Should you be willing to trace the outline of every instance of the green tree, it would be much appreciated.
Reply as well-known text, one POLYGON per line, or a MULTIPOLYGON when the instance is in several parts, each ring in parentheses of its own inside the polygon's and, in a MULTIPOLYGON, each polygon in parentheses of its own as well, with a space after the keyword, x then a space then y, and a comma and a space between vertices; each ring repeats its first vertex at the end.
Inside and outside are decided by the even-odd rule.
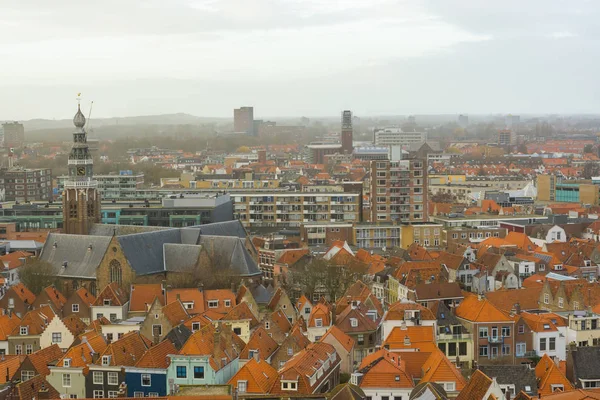
POLYGON ((585 145, 584 149, 584 153, 592 153, 593 151, 593 146, 592 144, 589 144, 585 145))

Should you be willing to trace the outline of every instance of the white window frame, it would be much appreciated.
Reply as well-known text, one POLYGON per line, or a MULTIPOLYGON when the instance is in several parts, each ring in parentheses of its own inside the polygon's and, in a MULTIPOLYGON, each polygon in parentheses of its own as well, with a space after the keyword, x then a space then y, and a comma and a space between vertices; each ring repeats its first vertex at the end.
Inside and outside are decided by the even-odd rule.
POLYGON ((319 318, 315 319, 315 327, 323 327, 323 322, 322 318, 319 318))
POLYGON ((107 384, 110 385, 119 385, 119 381, 118 374, 117 372, 108 372, 107 377, 107 384), (113 382, 111 382, 112 379, 110 378, 115 378, 113 382))
POLYGON ((62 374, 62 387, 71 387, 71 374, 69 373, 66 373, 62 374), (68 384, 66 384, 66 380, 68 380, 68 384))
POLYGON ((75 303, 73 304, 72 305, 72 312, 77 313, 75 312, 79 312, 79 304, 75 303))
POLYGON ((20 327, 20 335, 28 335, 28 327, 20 327))
POLYGON ((104 398, 104 391, 102 390, 94 390, 93 393, 93 398, 104 398))
POLYGON ((60 332, 52 332, 51 337, 52 342, 53 344, 58 343, 62 343, 62 333, 60 332), (58 340, 55 340, 55 335, 59 335, 57 337, 58 340))
POLYGON ((237 383, 237 387, 238 393, 246 393, 247 391, 247 381, 243 380, 239 380, 237 383))
POLYGON ((217 300, 210 300, 206 303, 208 304, 208 308, 218 308, 218 305, 219 301, 217 300))
POLYGON ((93 384, 97 384, 101 385, 104 383, 103 374, 101 371, 93 371, 93 377, 92 375, 93 380, 93 384), (99 380, 96 378, 99 377, 99 380))
POLYGON ((141 374, 141 386, 146 387, 150 387, 152 384, 151 378, 151 374, 141 374), (147 377, 148 379, 148 384, 144 384, 144 378, 147 377))

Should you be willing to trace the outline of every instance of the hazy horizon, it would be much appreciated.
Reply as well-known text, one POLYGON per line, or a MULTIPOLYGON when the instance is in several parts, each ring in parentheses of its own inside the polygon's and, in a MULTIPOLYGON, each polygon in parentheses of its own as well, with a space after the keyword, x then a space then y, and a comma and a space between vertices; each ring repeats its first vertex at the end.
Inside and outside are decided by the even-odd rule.
POLYGON ((600 108, 600 86, 595 69, 600 48, 598 18, 600 4, 589 1, 475 1, 328 0, 145 0, 86 2, 31 0, 4 5, 0 28, 0 52, 4 57, 0 102, 0 119, 15 120, 72 118, 76 108, 75 95, 81 91, 85 110, 93 99, 95 119, 179 113, 211 118, 232 118, 233 108, 245 105, 255 106, 255 118, 304 116, 323 117, 337 116, 342 109, 352 109, 357 116, 472 114, 596 114, 600 108))

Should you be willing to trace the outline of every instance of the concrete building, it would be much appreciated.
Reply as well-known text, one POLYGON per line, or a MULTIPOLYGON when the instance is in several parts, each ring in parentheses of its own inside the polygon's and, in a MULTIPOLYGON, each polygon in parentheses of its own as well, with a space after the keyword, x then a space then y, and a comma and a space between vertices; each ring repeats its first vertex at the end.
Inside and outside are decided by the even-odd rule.
POLYGON ((254 136, 255 134, 254 116, 253 111, 253 107, 242 107, 238 109, 234 109, 234 133, 243 133, 254 136))
POLYGON ((339 193, 279 192, 251 193, 234 195, 234 219, 239 219, 245 227, 253 228, 266 227, 300 227, 301 223, 312 222, 321 222, 325 223, 336 222, 360 222, 361 216, 361 193, 339 193))
POLYGON ((391 158, 397 161, 371 161, 371 222, 393 222, 402 223, 427 222, 427 200, 428 196, 427 185, 427 171, 425 162, 420 159, 405 159, 391 158))
POLYGON ((17 201, 21 202, 36 201, 47 201, 52 199, 52 178, 51 169, 36 169, 14 168, 0 169, 0 185, 4 186, 5 194, 5 201, 17 201))
POLYGON ((516 136, 515 134, 512 130, 508 129, 503 129, 505 130, 500 130, 498 133, 498 145, 501 146, 510 146, 516 144, 516 136))
MULTIPOLYGON (((144 182, 144 173, 134 174, 131 171, 120 171, 119 175, 114 174, 106 175, 94 175, 95 180, 98 182, 98 191, 103 199, 131 199, 136 198, 138 189, 141 189, 144 182)), ((69 180, 69 176, 64 175, 57 177, 58 192, 61 193, 64 191, 64 183, 69 180)))
POLYGON ((594 205, 600 204, 600 185, 597 185, 588 180, 564 180, 554 175, 537 175, 537 200, 545 202, 563 202, 580 203, 594 205))
POLYGON ((424 143, 427 139, 427 133, 423 132, 406 132, 398 127, 387 127, 385 128, 375 128, 373 134, 373 141, 376 146, 391 146, 395 145, 406 146, 415 143, 424 143))
POLYGON ((18 148, 22 147, 25 140, 25 133, 23 124, 16 121, 12 122, 7 122, 2 124, 3 131, 4 137, 4 147, 11 148, 18 148))

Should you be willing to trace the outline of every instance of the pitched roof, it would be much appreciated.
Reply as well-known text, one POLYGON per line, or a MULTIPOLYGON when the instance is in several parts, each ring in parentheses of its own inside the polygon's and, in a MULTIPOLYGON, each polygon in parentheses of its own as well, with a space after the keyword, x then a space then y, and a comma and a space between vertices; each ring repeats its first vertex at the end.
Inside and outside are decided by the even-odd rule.
POLYGON ((185 321, 190 318, 190 317, 182 303, 178 299, 162 307, 162 312, 163 314, 171 324, 173 326, 177 326, 185 321))
POLYGON ((16 251, 11 253, 0 256, 0 265, 3 265, 2 268, 12 270, 19 267, 24 264, 22 259, 32 258, 33 254, 28 252, 22 251, 16 251))
POLYGON ((56 315, 50 306, 44 306, 30 311, 25 314, 17 326, 15 326, 11 332, 10 336, 16 336, 20 334, 20 327, 28 327, 28 335, 39 335, 44 331, 49 323, 56 315))
POLYGON ((321 338, 320 341, 324 341, 325 339, 330 337, 334 338, 337 342, 341 344, 346 351, 351 352, 355 344, 355 340, 351 337, 345 333, 339 328, 333 324, 321 338))
POLYGON ((165 305, 165 300, 162 285, 160 284, 132 284, 130 293, 129 311, 134 312, 147 312, 149 307, 153 302, 155 298, 158 298, 161 304, 165 305))
POLYGON ((16 284, 11 286, 6 293, 5 296, 9 296, 12 292, 20 299, 25 303, 30 305, 34 303, 36 296, 22 283, 20 282, 16 284))
POLYGON ((489 377, 495 378, 500 385, 507 384, 515 385, 515 393, 524 392, 530 396, 537 396, 538 392, 536 375, 534 370, 527 365, 480 365, 479 369, 489 377))
POLYGON ((431 354, 425 363, 422 368, 423 372, 421 382, 455 382, 456 386, 456 392, 461 390, 466 386, 466 381, 459 370, 439 349, 435 349, 431 354))
POLYGON ((466 293, 464 298, 460 305, 454 310, 457 317, 470 321, 479 322, 507 322, 512 321, 511 319, 485 298, 480 299, 476 294, 466 293))
POLYGON ((227 321, 250 320, 250 327, 253 328, 260 323, 259 322, 250 308, 249 309, 248 303, 244 301, 238 304, 229 311, 221 320, 227 321))
POLYGON ((20 318, 16 314, 12 313, 11 315, 5 314, 0 316, 0 341, 7 341, 7 336, 11 334, 15 327, 20 325, 20 318))
POLYGON ((260 359, 266 360, 277 350, 278 346, 277 342, 271 338, 263 327, 258 327, 252 334, 248 342, 240 354, 240 358, 245 359, 251 358, 250 351, 258 351, 260 359))
POLYGON ((47 347, 39 350, 27 356, 37 372, 41 375, 46 376, 50 373, 48 366, 61 358, 63 354, 62 349, 56 344, 47 347))
MULTIPOLYGON (((552 385, 563 385, 566 392, 567 391, 575 389, 564 374, 560 370, 552 359, 546 354, 544 354, 535 367, 535 372, 538 382, 538 393, 545 398, 553 392, 552 385)), ((595 359, 593 362, 597 363, 595 359)), ((593 347, 589 348, 593 350, 593 347)), ((587 364, 585 370, 587 370, 587 364)), ((589 372, 595 372, 594 370, 589 372)), ((597 354, 595 354, 596 358, 597 354)))
POLYGON ((363 359, 358 370, 359 373, 363 374, 358 387, 364 388, 410 388, 414 387, 412 378, 407 374, 400 356, 398 353, 391 353, 385 349, 381 349, 363 359))
POLYGON ((4 355, 0 360, 0 371, 7 372, 0 375, 0 384, 4 384, 10 382, 14 374, 19 368, 21 364, 25 357, 22 355, 4 355))
POLYGON ((265 361, 261 360, 257 361, 253 357, 241 367, 229 381, 228 384, 237 387, 237 381, 246 381, 246 393, 259 394, 267 394, 275 383, 277 378, 277 370, 265 361))
POLYGON ((539 308, 539 302, 542 286, 537 287, 532 287, 517 289, 502 289, 485 293, 487 300, 497 308, 504 312, 509 312, 515 308, 515 304, 519 303, 521 310, 530 310, 539 308))
POLYGON ((52 264, 57 275, 65 277, 74 277, 95 278, 96 270, 103 258, 108 248, 111 241, 111 237, 103 236, 81 235, 74 235, 54 233, 50 233, 44 245, 39 257, 40 260, 52 264))
POLYGON ((44 293, 49 301, 51 302, 55 310, 62 310, 63 307, 67 300, 63 294, 59 291, 58 291, 54 285, 52 285, 43 289, 42 293, 44 293))
POLYGON ((22 399, 36 399, 38 398, 59 399, 61 394, 52 386, 48 383, 43 375, 37 375, 32 378, 16 385, 16 394, 15 398, 22 399))
POLYGON ((88 364, 92 363, 94 353, 99 354, 105 350, 107 346, 103 336, 99 334, 92 335, 86 335, 85 339, 79 344, 70 347, 66 353, 60 358, 56 365, 60 367, 64 365, 64 359, 70 359, 70 363, 71 367, 83 368, 87 368, 88 364))
POLYGON ((492 383, 492 379, 479 370, 476 370, 472 375, 466 386, 463 389, 456 398, 456 400, 489 400, 484 398, 484 396, 487 392, 489 388, 492 383))
POLYGON ((310 254, 309 249, 289 249, 284 251, 282 255, 275 261, 279 264, 284 264, 288 266, 293 266, 297 262, 304 256, 310 254))
POLYGON ((80 287, 75 293, 75 295, 79 297, 83 302, 89 306, 93 305, 95 303, 96 299, 85 287, 80 287))
POLYGON ((167 303, 175 302, 178 296, 182 303, 193 303, 192 308, 187 309, 188 313, 192 314, 199 314, 205 311, 205 302, 203 290, 200 288, 174 288, 172 289, 167 289, 165 294, 167 303))
POLYGON ((111 356, 110 363, 109 365, 116 366, 135 366, 147 350, 152 344, 152 342, 136 331, 123 335, 122 338, 109 344, 105 350, 101 354, 100 361, 103 356, 111 356))
POLYGON ((233 360, 237 358, 246 344, 226 325, 214 327, 211 323, 192 334, 178 353, 182 355, 203 355, 210 356, 210 363, 214 370, 219 370, 233 360))
POLYGON ((170 340, 163 340, 163 341, 149 348, 139 360, 135 366, 139 368, 152 368, 167 369, 170 363, 170 358, 166 355, 173 354, 177 354, 178 351, 170 340))
POLYGON ((109 300, 111 305, 116 306, 123 306, 129 301, 129 297, 123 288, 119 286, 117 282, 112 282, 103 289, 97 297, 94 303, 95 306, 100 306, 104 305, 104 300, 109 300))
POLYGON ((87 326, 78 316, 74 314, 70 314, 70 315, 62 319, 63 324, 67 327, 72 334, 76 337, 82 333, 86 330, 87 326))
POLYGON ((366 315, 367 309, 363 304, 348 307, 337 316, 334 324, 346 333, 353 333, 375 331, 377 331, 379 318, 375 321, 366 315), (356 326, 352 326, 354 322, 356 326))
POLYGON ((406 300, 398 301, 390 305, 388 310, 383 318, 384 321, 399 320, 400 321, 405 319, 406 311, 419 311, 420 316, 418 317, 422 320, 435 320, 437 319, 433 312, 427 308, 417 303, 406 300))
POLYGON ((462 299, 463 295, 460 287, 457 282, 444 282, 440 283, 418 284, 415 287, 415 292, 416 296, 419 301, 426 300, 458 299, 462 299))
POLYGON ((418 349, 419 352, 429 352, 438 347, 435 345, 434 326, 404 326, 394 327, 383 343, 383 347, 394 350, 399 349, 407 350, 410 349, 418 349))
POLYGON ((309 317, 307 327, 316 327, 316 322, 317 318, 322 320, 322 327, 326 327, 331 325, 331 315, 328 307, 321 303, 317 303, 312 309, 309 317))

